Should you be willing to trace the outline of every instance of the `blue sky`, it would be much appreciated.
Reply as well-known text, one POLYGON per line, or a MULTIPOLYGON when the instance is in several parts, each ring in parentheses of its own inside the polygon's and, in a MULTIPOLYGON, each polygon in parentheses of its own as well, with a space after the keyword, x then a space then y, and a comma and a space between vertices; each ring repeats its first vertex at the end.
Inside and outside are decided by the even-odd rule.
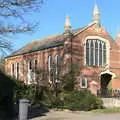
POLYGON ((59 33, 63 33, 64 31, 64 27, 65 17, 67 13, 70 17, 70 18, 73 30, 74 29, 85 26, 91 22, 92 20, 92 14, 93 8, 95 3, 97 3, 100 9, 101 15, 101 22, 109 33, 111 34, 114 39, 118 28, 119 25, 120 27, 120 0, 45 0, 45 2, 40 9, 40 11, 34 14, 31 14, 29 17, 30 19, 39 21, 39 27, 40 27, 37 31, 33 33, 14 35, 11 39, 13 42, 14 50, 16 50, 20 48, 33 40, 41 39, 50 35, 54 35, 59 33))

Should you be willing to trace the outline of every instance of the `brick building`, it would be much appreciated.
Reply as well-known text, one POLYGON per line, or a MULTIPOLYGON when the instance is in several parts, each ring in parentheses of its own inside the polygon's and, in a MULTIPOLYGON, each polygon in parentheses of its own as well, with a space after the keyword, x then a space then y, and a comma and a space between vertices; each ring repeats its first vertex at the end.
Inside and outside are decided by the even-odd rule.
MULTIPOLYGON (((35 74, 32 69, 41 68, 46 68, 47 71, 48 69, 48 73, 51 71, 53 62, 54 62, 56 66, 55 68, 56 70, 55 74, 58 74, 58 69, 61 65, 64 70, 68 63, 71 64, 72 62, 80 65, 82 67, 80 68, 81 74, 77 76, 76 75, 77 82, 78 80, 78 84, 77 86, 82 89, 86 88, 90 89, 93 93, 96 93, 97 89, 101 88, 103 89, 107 88, 108 85, 111 81, 112 87, 113 88, 120 88, 120 32, 117 33, 117 36, 115 40, 111 37, 109 33, 105 30, 104 26, 101 23, 100 17, 100 13, 99 9, 97 5, 95 5, 93 10, 93 14, 92 21, 91 23, 84 27, 73 30, 71 26, 69 17, 67 15, 65 22, 64 29, 64 33, 53 36, 48 37, 41 40, 39 40, 33 41, 12 54, 5 59, 6 62, 5 67, 6 71, 9 75, 14 76, 24 82, 30 84, 31 82, 31 75, 35 80, 35 74)), ((49 77, 49 82, 51 82, 51 80, 49 77)))

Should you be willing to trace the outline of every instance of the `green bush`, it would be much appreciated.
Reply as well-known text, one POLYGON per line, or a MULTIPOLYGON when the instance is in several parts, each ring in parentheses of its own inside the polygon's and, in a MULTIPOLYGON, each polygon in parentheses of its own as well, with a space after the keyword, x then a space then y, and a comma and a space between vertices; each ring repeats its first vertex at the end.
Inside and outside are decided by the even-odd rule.
POLYGON ((16 84, 14 92, 14 102, 16 102, 20 99, 29 99, 30 100, 32 104, 40 104, 38 105, 44 104, 41 102, 45 100, 43 99, 45 99, 47 95, 45 95, 45 91, 47 91, 45 87, 41 87, 36 85, 37 84, 30 85, 26 85, 20 82, 20 81, 16 81, 15 80, 16 84))
POLYGON ((54 99, 52 102, 51 101, 49 106, 51 106, 53 108, 60 108, 64 109, 77 110, 89 111, 89 110, 102 108, 102 101, 98 98, 92 94, 88 91, 75 91, 71 92, 62 92, 59 97, 55 98, 54 99))
POLYGON ((29 98, 29 93, 28 95, 29 87, 28 86, 24 84, 19 81, 15 80, 16 85, 14 91, 14 102, 16 102, 20 99, 27 98, 29 98))
POLYGON ((90 92, 86 90, 82 90, 80 91, 74 90, 70 92, 64 90, 59 93, 58 96, 55 95, 53 91, 51 91, 47 88, 34 85, 27 86, 20 83, 18 83, 16 91, 15 98, 16 99, 26 98, 31 100, 33 104, 37 104, 37 105, 41 106, 41 105, 45 107, 54 108, 66 109, 77 110, 90 111, 88 110, 98 109, 102 108, 102 101, 94 95, 90 93, 90 92))
POLYGON ((64 107, 72 110, 82 110, 86 111, 94 109, 102 108, 102 101, 94 95, 92 94, 88 91, 74 91, 68 94, 64 94, 66 95, 62 98, 64 102, 64 107))

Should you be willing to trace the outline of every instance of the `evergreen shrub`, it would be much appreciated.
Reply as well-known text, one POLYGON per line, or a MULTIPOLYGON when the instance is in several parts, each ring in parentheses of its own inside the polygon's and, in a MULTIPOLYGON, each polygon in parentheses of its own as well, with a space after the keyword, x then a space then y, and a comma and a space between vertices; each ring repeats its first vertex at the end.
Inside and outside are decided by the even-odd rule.
POLYGON ((84 90, 85 91, 80 90, 82 91, 73 91, 69 93, 65 94, 61 97, 64 97, 62 98, 64 103, 64 107, 72 110, 79 110, 88 111, 94 109, 98 109, 102 108, 103 105, 101 100, 94 95, 89 92, 90 91, 84 90))
POLYGON ((103 104, 101 100, 94 95, 90 93, 91 92, 84 90, 86 91, 74 91, 67 93, 69 92, 62 92, 59 97, 55 98, 50 104, 49 106, 51 106, 53 108, 68 109, 73 110, 88 111, 90 110, 103 108, 103 104))

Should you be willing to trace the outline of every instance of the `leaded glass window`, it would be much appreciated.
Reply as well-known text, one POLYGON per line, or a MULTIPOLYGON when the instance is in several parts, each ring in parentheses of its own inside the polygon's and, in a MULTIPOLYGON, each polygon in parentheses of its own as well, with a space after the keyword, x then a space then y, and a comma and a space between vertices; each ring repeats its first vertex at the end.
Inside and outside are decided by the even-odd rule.
POLYGON ((106 63, 106 45, 104 43, 103 48, 103 59, 104 57, 103 62, 104 66, 106 63))
POLYGON ((87 40, 86 41, 86 65, 91 66, 104 66, 106 63, 106 43, 103 41, 96 39, 89 39, 87 40))
POLYGON ((95 44, 95 66, 99 65, 98 64, 98 41, 96 39, 95 44))
POLYGON ((99 50, 99 64, 101 67, 102 63, 102 55, 103 57, 102 52, 102 43, 100 41, 99 50))
POLYGON ((90 61, 91 64, 89 65, 93 65, 94 55, 94 48, 93 43, 94 45, 93 41, 91 41, 90 50, 91 48, 90 54, 91 58, 90 59, 91 63, 90 61))
POLYGON ((89 65, 89 41, 87 39, 86 46, 86 64, 89 65))
POLYGON ((48 56, 48 70, 50 71, 52 67, 52 56, 48 56))
POLYGON ((56 70, 58 70, 60 67, 60 57, 61 56, 57 55, 55 57, 56 66, 56 70))

